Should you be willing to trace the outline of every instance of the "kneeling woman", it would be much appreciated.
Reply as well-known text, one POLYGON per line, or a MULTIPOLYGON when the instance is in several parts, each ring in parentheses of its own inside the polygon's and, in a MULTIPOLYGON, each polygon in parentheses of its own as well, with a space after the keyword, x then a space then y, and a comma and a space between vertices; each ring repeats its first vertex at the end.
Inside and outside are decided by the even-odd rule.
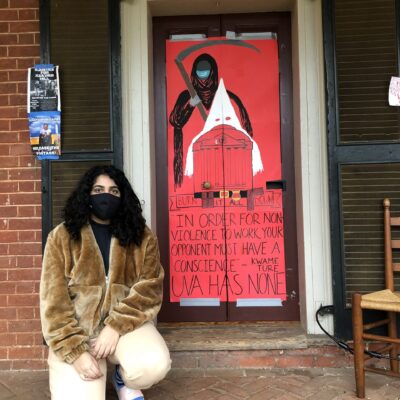
POLYGON ((67 201, 64 211, 65 221, 59 225, 49 234, 44 253, 40 292, 40 302, 42 326, 45 339, 50 348, 48 357, 50 389, 53 400, 71 399, 78 400, 104 400, 105 396, 107 360, 116 366, 112 377, 120 400, 143 400, 141 389, 146 389, 164 378, 170 367, 170 359, 167 346, 153 324, 162 302, 163 269, 160 263, 157 240, 145 223, 139 201, 123 172, 112 166, 98 166, 87 171, 67 201))

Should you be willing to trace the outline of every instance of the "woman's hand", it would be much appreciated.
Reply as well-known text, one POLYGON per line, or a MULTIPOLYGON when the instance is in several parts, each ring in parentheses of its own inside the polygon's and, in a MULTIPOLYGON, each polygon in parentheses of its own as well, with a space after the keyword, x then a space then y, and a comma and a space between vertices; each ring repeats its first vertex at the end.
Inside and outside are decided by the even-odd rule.
POLYGON ((89 352, 84 352, 72 364, 75 369, 78 373, 82 380, 91 381, 100 378, 103 374, 100 369, 98 362, 89 352))
POLYGON ((91 343, 91 354, 98 359, 105 358, 114 353, 119 339, 119 333, 112 328, 106 325, 100 333, 98 337, 91 343))

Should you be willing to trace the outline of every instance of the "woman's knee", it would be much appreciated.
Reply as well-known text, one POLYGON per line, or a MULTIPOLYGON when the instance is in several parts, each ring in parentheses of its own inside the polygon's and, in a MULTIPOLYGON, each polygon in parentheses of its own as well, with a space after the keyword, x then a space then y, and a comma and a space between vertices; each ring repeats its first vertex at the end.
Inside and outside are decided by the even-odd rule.
POLYGON ((171 362, 169 353, 152 353, 154 354, 149 354, 139 360, 131 360, 133 361, 131 366, 127 366, 121 365, 121 373, 126 386, 138 389, 145 389, 150 387, 163 379, 171 368, 171 362))

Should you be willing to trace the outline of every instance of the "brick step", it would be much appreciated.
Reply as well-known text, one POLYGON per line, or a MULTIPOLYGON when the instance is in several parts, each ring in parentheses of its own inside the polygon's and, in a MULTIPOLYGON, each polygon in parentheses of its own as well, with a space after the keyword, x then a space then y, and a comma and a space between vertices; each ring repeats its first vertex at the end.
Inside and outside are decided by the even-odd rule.
POLYGON ((158 323, 158 329, 166 341, 170 350, 174 369, 191 369, 195 370, 216 369, 245 369, 326 367, 335 368, 351 366, 354 360, 350 354, 339 348, 330 340, 324 336, 307 336, 299 323, 287 322, 269 323, 237 323, 233 324, 223 323, 178 323, 174 324, 158 323))

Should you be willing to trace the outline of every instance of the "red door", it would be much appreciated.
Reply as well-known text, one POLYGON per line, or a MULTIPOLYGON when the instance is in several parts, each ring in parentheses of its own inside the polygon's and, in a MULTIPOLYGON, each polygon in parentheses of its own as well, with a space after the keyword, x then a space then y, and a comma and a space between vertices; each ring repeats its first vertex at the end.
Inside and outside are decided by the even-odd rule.
MULTIPOLYGON (((282 59, 278 54, 284 40, 279 35, 284 21, 291 22, 285 15, 273 15, 275 22, 262 32, 270 32, 239 40, 214 36, 220 27, 227 26, 235 20, 245 22, 241 17, 213 17, 209 26, 213 33, 204 38, 192 40, 165 40, 166 26, 177 24, 177 20, 154 20, 156 44, 162 42, 156 38, 164 35, 162 50, 166 57, 165 63, 156 61, 156 82, 163 75, 166 86, 156 89, 157 115, 163 114, 169 120, 167 125, 157 121, 157 138, 166 138, 157 146, 158 182, 165 176, 167 182, 162 193, 158 193, 158 209, 167 211, 157 221, 163 262, 167 270, 164 305, 161 320, 298 320, 297 287, 297 263, 287 268, 288 240, 287 226, 291 216, 283 211, 285 201, 284 182, 289 179, 283 173, 281 119, 289 111, 279 108, 283 97, 279 90, 282 59), (160 228, 168 236, 160 235, 160 228)), ((266 21, 271 14, 248 16, 256 30, 261 31, 256 18, 266 21)), ((203 18, 190 17, 202 26, 204 22, 203 18)), ((193 27, 191 33, 199 33, 200 27, 193 27)), ((247 34, 252 29, 246 24, 247 34)), ((160 55, 160 48, 154 53, 160 55)))

